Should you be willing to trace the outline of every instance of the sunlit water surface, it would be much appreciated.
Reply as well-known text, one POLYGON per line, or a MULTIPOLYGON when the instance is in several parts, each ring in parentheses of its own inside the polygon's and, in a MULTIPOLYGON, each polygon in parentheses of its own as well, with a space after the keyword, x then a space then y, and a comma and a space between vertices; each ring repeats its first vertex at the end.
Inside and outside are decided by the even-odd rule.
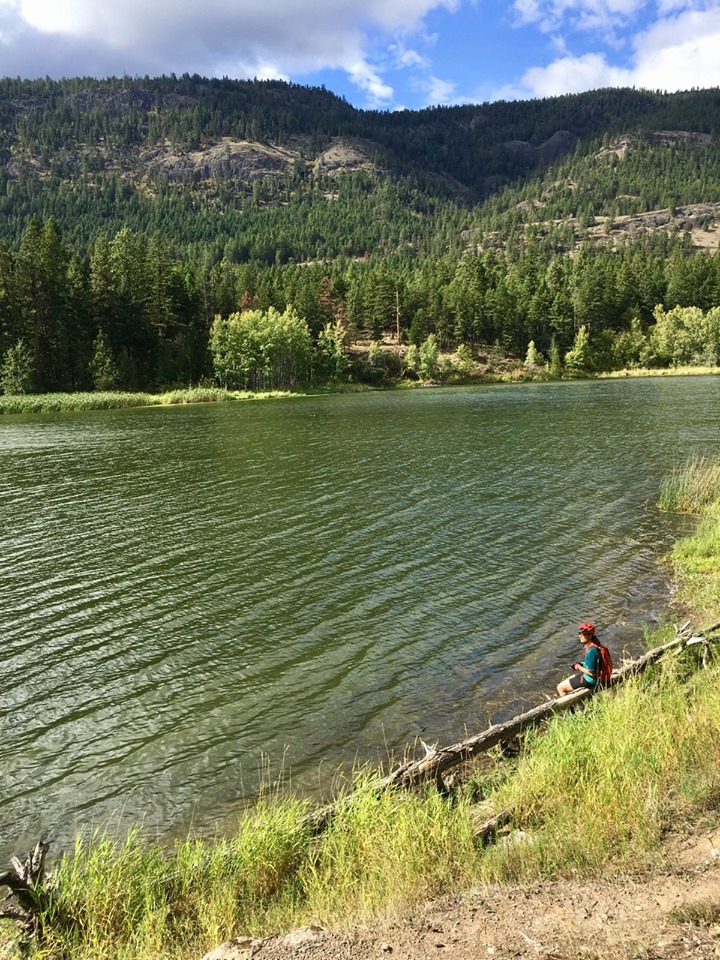
POLYGON ((661 479, 690 453, 716 455, 720 449, 720 378, 703 377, 427 390, 4 419, 0 424, 1 594, 0 856, 21 851, 43 834, 58 853, 81 828, 142 822, 160 838, 231 823, 256 787, 264 755, 275 777, 282 766, 297 791, 322 793, 340 764, 381 759, 418 738, 446 744, 536 702, 563 676, 576 653, 576 622, 593 618, 615 651, 638 650, 643 624, 655 622, 669 596, 659 559, 686 525, 654 508, 661 479))

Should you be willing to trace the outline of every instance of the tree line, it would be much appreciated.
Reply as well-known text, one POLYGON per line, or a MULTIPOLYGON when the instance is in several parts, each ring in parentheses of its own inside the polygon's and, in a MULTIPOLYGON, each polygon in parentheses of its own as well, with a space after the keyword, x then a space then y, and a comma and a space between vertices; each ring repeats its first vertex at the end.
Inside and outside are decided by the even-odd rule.
POLYGON ((718 363, 715 311, 720 305, 720 254, 694 250, 688 235, 665 235, 616 247, 583 245, 571 254, 529 242, 524 247, 451 254, 408 261, 336 259, 330 262, 261 265, 253 263, 190 261, 181 257, 163 234, 140 234, 125 227, 111 236, 101 232, 85 253, 74 249, 64 238, 56 220, 31 221, 16 251, 0 243, 0 356, 5 369, 26 368, 25 388, 41 392, 102 388, 149 389, 198 383, 208 378, 259 386, 351 375, 372 379, 378 368, 350 367, 348 350, 355 339, 380 342, 388 334, 410 347, 421 348, 431 336, 442 352, 465 350, 471 358, 489 353, 524 359, 532 343, 536 356, 579 369, 600 370, 639 365, 660 367, 680 363, 718 363), (222 336, 244 339, 254 350, 279 356, 282 329, 299 331, 301 325, 306 332, 295 342, 293 362, 252 365, 252 375, 218 363, 222 336))

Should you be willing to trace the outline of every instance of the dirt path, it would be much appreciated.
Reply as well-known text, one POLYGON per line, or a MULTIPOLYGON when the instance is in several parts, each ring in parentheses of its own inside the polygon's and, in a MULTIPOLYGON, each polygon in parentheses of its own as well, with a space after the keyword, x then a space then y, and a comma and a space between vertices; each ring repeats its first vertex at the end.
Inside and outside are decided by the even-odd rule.
POLYGON ((348 932, 334 932, 316 927, 303 928, 284 936, 232 941, 207 956, 206 960, 374 960, 385 957, 406 960, 486 960, 530 960, 713 960, 720 957, 720 827, 696 833, 667 847, 667 869, 647 876, 599 882, 557 881, 527 886, 509 886, 483 889, 429 903, 407 915, 348 932), (680 907, 713 904, 717 916, 705 924, 682 922, 673 914, 680 907))

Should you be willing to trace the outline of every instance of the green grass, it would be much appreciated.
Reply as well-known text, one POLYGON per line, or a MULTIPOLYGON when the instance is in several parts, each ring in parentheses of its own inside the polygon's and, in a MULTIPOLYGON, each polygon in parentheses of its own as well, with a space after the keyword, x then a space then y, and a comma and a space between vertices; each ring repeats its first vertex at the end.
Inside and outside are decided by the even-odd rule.
POLYGON ((661 489, 660 503, 661 509, 698 514, 701 518, 694 535, 676 543, 672 552, 671 559, 680 585, 679 600, 690 608, 710 616, 720 614, 720 462, 702 458, 693 458, 672 473, 661 489))
POLYGON ((524 832, 523 842, 489 848, 481 874, 485 880, 528 880, 572 874, 597 875, 602 873, 635 872, 654 863, 664 833, 674 824, 716 802, 720 760, 717 731, 720 720, 720 691, 716 669, 686 678, 687 662, 670 659, 651 676, 628 682, 616 692, 593 699, 587 709, 576 716, 555 718, 544 732, 531 735, 516 773, 499 790, 494 803, 515 809, 515 825, 524 832))
POLYGON ((430 786, 419 792, 375 791, 371 773, 359 775, 352 790, 341 799, 336 816, 321 835, 313 838, 306 818, 308 803, 274 794, 241 819, 234 835, 214 840, 190 839, 165 851, 135 831, 122 842, 100 834, 78 839, 75 849, 59 861, 53 878, 59 897, 54 917, 48 917, 45 945, 36 949, 36 956, 117 960, 189 960, 235 935, 261 936, 309 923, 337 926, 402 909, 431 897, 485 883, 534 881, 549 877, 627 873, 644 869, 658 860, 665 831, 719 806, 720 758, 720 690, 717 668, 696 671, 690 650, 605 695, 594 698, 582 713, 555 717, 544 732, 529 735, 519 756, 510 765, 498 760, 482 783, 470 781, 450 799, 430 786), (514 809, 512 829, 486 848, 476 844, 473 822, 509 805, 514 809), (474 803, 483 794, 483 817, 474 803))
POLYGON ((58 894, 56 906, 46 919, 44 944, 35 951, 37 957, 100 958, 147 960, 195 958, 234 935, 258 936, 310 922, 343 923, 350 912, 355 918, 376 914, 470 882, 476 873, 479 854, 473 841, 469 804, 461 800, 453 807, 434 789, 415 794, 373 791, 372 777, 364 775, 340 804, 337 816, 321 836, 313 839, 306 816, 309 804, 276 795, 242 819, 234 836, 215 840, 189 839, 166 852, 134 830, 123 842, 99 833, 77 840, 74 851, 60 859, 52 880, 58 894))
POLYGON ((701 514, 714 503, 720 500, 720 461, 715 461, 702 457, 695 457, 688 460, 685 464, 674 469, 661 485, 659 505, 664 510, 672 512, 683 512, 695 514, 701 514))
POLYGON ((179 389, 157 394, 122 392, 86 392, 0 396, 0 414, 22 414, 68 412, 114 409, 134 407, 157 406, 239 400, 278 398, 299 395, 288 391, 270 391, 261 393, 249 391, 228 391, 218 388, 196 388, 179 389))

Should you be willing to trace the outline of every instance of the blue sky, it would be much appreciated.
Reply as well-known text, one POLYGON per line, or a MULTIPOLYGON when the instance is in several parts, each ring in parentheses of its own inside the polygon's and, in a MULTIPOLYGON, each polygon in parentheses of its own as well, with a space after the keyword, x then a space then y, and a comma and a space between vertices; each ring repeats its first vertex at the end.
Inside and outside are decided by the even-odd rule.
POLYGON ((506 0, 201 0, 0 0, 0 75, 30 77, 149 75, 190 72, 208 76, 279 78, 305 84, 323 84, 358 107, 387 110, 508 99, 530 99, 611 86, 672 90, 720 86, 720 0, 506 0))

